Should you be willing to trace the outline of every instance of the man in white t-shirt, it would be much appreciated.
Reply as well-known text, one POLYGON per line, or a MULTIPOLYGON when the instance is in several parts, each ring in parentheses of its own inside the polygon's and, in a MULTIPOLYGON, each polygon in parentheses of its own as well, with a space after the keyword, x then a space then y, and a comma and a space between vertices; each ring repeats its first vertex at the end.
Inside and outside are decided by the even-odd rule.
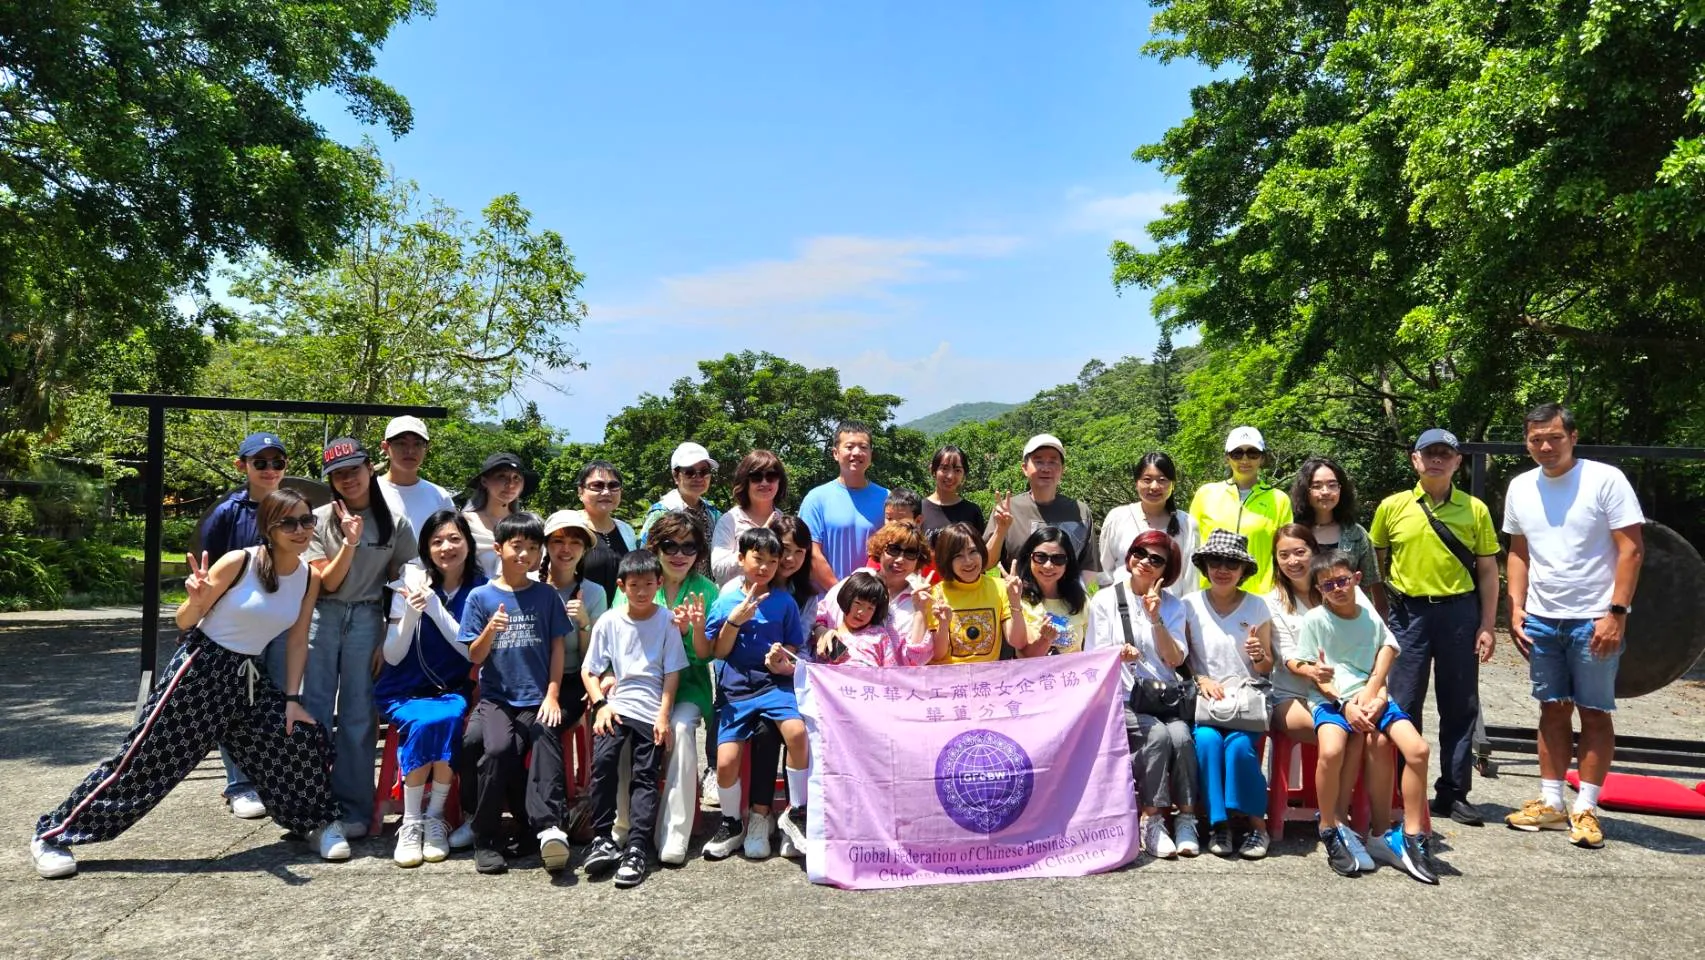
POLYGON ((406 517, 417 532, 423 530, 425 520, 437 511, 455 509, 449 491, 420 477, 420 471, 430 443, 427 427, 421 419, 411 416, 394 417, 388 424, 381 447, 388 459, 388 471, 378 479, 383 492, 395 507, 406 517))
POLYGON ((1541 704, 1538 744, 1542 795, 1505 819, 1512 828, 1529 831, 1568 829, 1573 844, 1591 849, 1603 846, 1596 801, 1614 752, 1614 690, 1625 625, 1637 583, 1643 551, 1642 513, 1633 489, 1620 469, 1574 456, 1577 428, 1568 409, 1550 402, 1534 408, 1524 419, 1525 443, 1538 468, 1513 478, 1506 493, 1503 531, 1511 537, 1507 568, 1512 638, 1529 661, 1533 695, 1541 704), (1579 792, 1570 814, 1564 815, 1563 780, 1571 759, 1572 715, 1580 715, 1579 792))

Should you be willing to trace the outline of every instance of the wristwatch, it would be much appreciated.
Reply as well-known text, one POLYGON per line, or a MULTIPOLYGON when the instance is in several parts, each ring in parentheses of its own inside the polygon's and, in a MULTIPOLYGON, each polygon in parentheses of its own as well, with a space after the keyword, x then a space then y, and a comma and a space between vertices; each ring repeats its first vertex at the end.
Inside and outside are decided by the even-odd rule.
POLYGON ((286 703, 291 703, 300 704, 302 700, 301 695, 297 694, 285 694, 284 699, 286 703))
POLYGON ((1612 603, 1609 609, 1611 614, 1616 615, 1628 615, 1632 610, 1631 606, 1627 605, 1612 603))

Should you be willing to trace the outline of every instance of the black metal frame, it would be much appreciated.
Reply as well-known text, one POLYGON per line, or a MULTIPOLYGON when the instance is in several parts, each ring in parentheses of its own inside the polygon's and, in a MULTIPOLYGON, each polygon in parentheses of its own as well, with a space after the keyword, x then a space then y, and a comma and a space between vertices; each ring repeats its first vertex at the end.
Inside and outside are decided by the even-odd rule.
MULTIPOLYGON (((1645 459, 1665 460, 1678 459, 1705 460, 1705 448, 1651 446, 1590 445, 1578 444, 1572 449, 1575 456, 1602 460, 1645 459)), ((1486 476, 1486 463, 1489 456, 1528 456, 1525 444, 1513 442, 1463 442, 1458 445, 1461 453, 1471 456, 1470 493, 1484 500, 1486 476)))
POLYGON ((138 407, 148 410, 147 454, 144 469, 145 514, 142 629, 139 685, 136 703, 139 711, 152 686, 157 665, 164 492, 165 410, 172 409, 225 411, 255 413, 374 416, 390 417, 411 415, 427 419, 444 419, 449 412, 442 406, 406 405, 121 393, 112 393, 108 397, 115 407, 138 407))

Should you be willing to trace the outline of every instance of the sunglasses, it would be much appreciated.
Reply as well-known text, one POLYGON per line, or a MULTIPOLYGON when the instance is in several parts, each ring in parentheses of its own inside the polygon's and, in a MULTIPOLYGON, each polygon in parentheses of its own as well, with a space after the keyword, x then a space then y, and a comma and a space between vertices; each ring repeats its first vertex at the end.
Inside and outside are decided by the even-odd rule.
POLYGON ((1243 561, 1235 559, 1220 557, 1210 557, 1205 559, 1205 565, 1210 568, 1219 568, 1242 569, 1245 565, 1243 561))
POLYGON ((1260 459, 1262 455, 1261 451, 1256 450, 1252 448, 1242 448, 1229 452, 1228 457, 1238 460, 1260 459))
POLYGON ((658 552, 668 556, 678 556, 682 555, 695 556, 699 553, 697 545, 691 542, 678 542, 671 540, 659 540, 656 546, 658 552))
POLYGON ((755 483, 778 483, 785 477, 782 471, 773 469, 759 472, 755 471, 748 475, 748 481, 755 483))
POLYGON ((676 472, 686 477, 696 479, 702 479, 710 477, 713 471, 707 467, 702 468, 697 467, 693 468, 682 468, 676 472))
POLYGON ((1140 563, 1157 569, 1164 568, 1168 562, 1169 557, 1162 555, 1141 550, 1129 553, 1129 558, 1134 558, 1140 563))
POLYGON ((259 470, 282 470, 286 468, 287 460, 283 457, 276 458, 250 458, 248 462, 251 468, 259 470))
POLYGON ((1324 592, 1334 592, 1352 586, 1356 579, 1352 576, 1343 576, 1319 581, 1318 586, 1324 592))
POLYGON ((299 530, 309 532, 313 531, 317 525, 317 516, 309 514, 285 517, 276 522, 273 526, 287 533, 294 533, 299 530))
POLYGON ((1033 552, 1030 557, 1032 564, 1039 566, 1052 566, 1065 567, 1068 562, 1068 556, 1062 553, 1053 553, 1033 552))
POLYGON ((891 544, 883 549, 884 556, 895 559, 918 560, 922 558, 922 552, 918 549, 891 544))
POLYGON ((622 488, 622 483, 619 481, 591 481, 584 484, 582 488, 595 493, 614 492, 619 492, 622 488))

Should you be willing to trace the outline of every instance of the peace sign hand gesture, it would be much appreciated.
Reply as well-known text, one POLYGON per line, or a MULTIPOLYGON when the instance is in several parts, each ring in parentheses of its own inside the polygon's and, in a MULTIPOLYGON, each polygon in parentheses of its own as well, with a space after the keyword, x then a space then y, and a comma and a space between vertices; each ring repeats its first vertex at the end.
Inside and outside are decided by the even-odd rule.
POLYGON ((364 527, 364 517, 358 512, 351 513, 341 501, 334 501, 334 510, 343 535, 345 544, 353 548, 359 546, 364 527))
POLYGON ((198 609, 205 610, 205 603, 212 599, 213 592, 211 584, 210 569, 207 552, 203 551, 198 562, 194 554, 186 554, 189 572, 184 584, 188 601, 198 609))
POLYGON ((995 502, 992 519, 996 528, 1003 531, 1010 527, 1013 520, 1013 516, 1011 508, 1011 491, 1001 491, 995 502))
POLYGON ((744 625, 753 618, 762 602, 768 596, 769 590, 767 586, 760 592, 750 594, 730 612, 728 620, 737 626, 744 625))
POLYGON ((1005 590, 1010 604, 1016 607, 1021 600, 1022 579, 1011 570, 1011 565, 1003 563, 1000 567, 1005 590))
POLYGON ((691 594, 672 610, 673 621, 678 630, 685 636, 691 630, 695 636, 703 636, 706 618, 706 614, 703 598, 696 594, 691 594))
POLYGON ((1160 605, 1161 601, 1159 583, 1158 578, 1151 589, 1143 594, 1141 598, 1142 607, 1147 618, 1151 623, 1158 623, 1160 618, 1160 605))

